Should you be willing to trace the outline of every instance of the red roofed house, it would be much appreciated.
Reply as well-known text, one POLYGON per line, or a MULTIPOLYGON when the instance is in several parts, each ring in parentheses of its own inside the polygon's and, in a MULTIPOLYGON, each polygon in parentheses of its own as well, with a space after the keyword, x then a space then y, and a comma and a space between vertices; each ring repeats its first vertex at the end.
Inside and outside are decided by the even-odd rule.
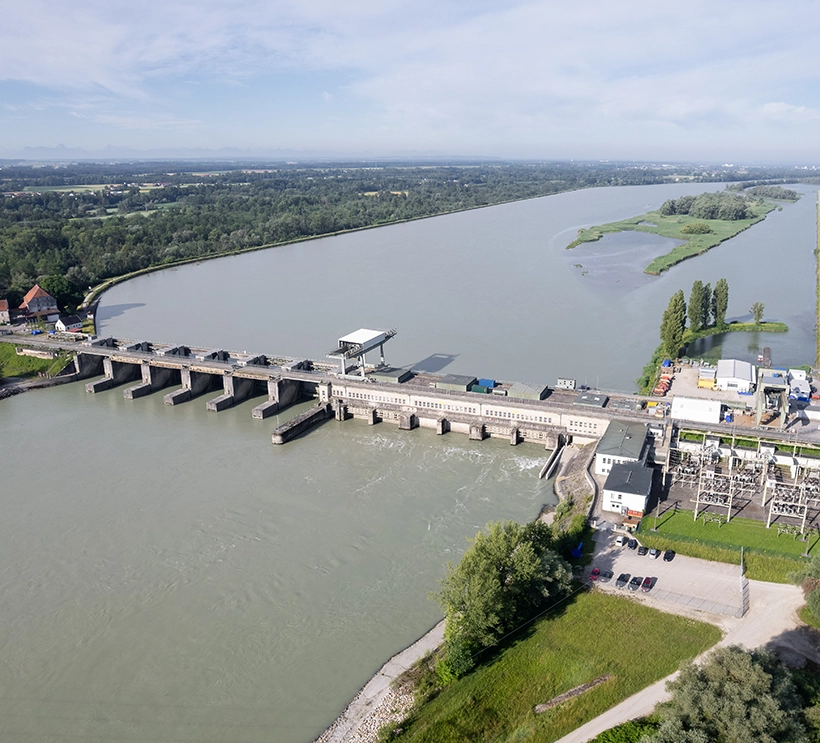
POLYGON ((8 304, 8 301, 4 299, 0 299, 0 324, 6 323, 10 323, 10 316, 8 304))
POLYGON ((48 321, 57 320, 59 316, 56 300, 38 285, 35 285, 25 296, 22 303, 19 308, 26 318, 42 318, 48 321))

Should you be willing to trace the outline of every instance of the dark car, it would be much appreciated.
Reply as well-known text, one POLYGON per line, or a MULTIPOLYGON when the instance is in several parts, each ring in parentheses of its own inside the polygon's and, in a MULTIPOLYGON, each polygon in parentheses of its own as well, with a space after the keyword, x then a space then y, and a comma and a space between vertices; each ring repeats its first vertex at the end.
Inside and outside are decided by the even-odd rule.
POLYGON ((599 580, 600 574, 600 569, 596 567, 594 567, 591 571, 589 577, 590 580, 594 582, 599 580))
POLYGON ((641 585, 641 591, 646 592, 650 591, 654 584, 656 579, 652 577, 646 577, 641 585))
POLYGON ((675 551, 671 549, 667 549, 664 553, 663 558, 663 560, 667 562, 671 562, 674 558, 676 553, 675 552, 675 551))
POLYGON ((661 552, 661 551, 656 548, 651 548, 649 551, 649 555, 651 559, 656 559, 660 556, 661 552))
POLYGON ((628 588, 631 591, 637 591, 641 586, 643 582, 643 578, 639 576, 634 576, 629 583, 628 588))
POLYGON ((631 550, 633 550, 637 548, 638 544, 637 540, 633 538, 628 541, 627 547, 631 550))
POLYGON ((614 575, 612 571, 606 570, 601 570, 599 577, 599 583, 606 583, 610 582, 614 575))
POLYGON ((616 583, 616 587, 620 589, 624 588, 630 580, 630 574, 623 573, 618 576, 616 583))
POLYGON ((641 556, 643 556, 647 554, 649 550, 648 551, 648 547, 642 545, 638 547, 637 554, 641 556))

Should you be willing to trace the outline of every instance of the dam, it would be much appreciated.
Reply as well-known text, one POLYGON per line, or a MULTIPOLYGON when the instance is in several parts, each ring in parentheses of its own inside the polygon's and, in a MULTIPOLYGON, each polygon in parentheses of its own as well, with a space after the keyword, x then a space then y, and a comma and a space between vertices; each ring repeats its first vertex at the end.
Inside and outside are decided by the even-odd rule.
POLYGON ((164 394, 165 405, 175 406, 203 396, 207 410, 215 413, 256 396, 262 399, 252 410, 252 418, 265 419, 300 401, 315 399, 318 407, 279 427, 272 435, 273 444, 283 444, 324 420, 356 418, 371 424, 392 423, 400 429, 429 428, 440 434, 456 431, 474 440, 503 437, 512 445, 524 442, 538 443, 551 450, 568 441, 591 442, 603 435, 612 416, 647 421, 646 413, 635 412, 641 401, 630 394, 615 397, 514 382, 494 382, 492 391, 469 377, 416 372, 380 365, 366 369, 360 356, 358 363, 316 360, 131 340, 110 337, 73 341, 5 337, 7 341, 43 348, 74 352, 74 358, 62 375, 65 382, 103 376, 85 385, 90 394, 122 386, 125 399, 136 399, 172 387, 177 388, 164 394))

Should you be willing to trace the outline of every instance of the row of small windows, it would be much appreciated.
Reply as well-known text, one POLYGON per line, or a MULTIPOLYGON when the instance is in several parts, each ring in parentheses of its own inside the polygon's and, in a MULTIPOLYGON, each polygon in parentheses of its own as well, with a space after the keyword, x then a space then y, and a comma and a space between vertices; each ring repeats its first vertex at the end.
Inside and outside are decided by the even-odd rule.
POLYGON ((509 411, 491 410, 487 410, 487 415, 497 417, 543 423, 552 424, 552 418, 548 416, 526 415, 521 413, 517 413, 509 411))

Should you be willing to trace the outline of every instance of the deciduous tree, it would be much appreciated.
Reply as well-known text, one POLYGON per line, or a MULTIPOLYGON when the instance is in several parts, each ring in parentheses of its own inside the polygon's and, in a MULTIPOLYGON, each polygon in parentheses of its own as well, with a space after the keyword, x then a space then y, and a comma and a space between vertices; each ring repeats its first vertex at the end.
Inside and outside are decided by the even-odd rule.
POLYGON ((722 278, 716 283, 713 296, 713 313, 716 327, 721 328, 725 327, 725 319, 728 306, 728 298, 729 294, 728 283, 725 278, 722 278))
POLYGON ((751 306, 750 311, 753 316, 755 324, 760 324, 763 316, 764 310, 764 304, 761 302, 756 302, 751 306))
POLYGON ((541 523, 525 526, 512 522, 493 522, 477 534, 457 566, 448 565, 448 572, 436 597, 445 613, 446 621, 445 639, 450 669, 457 677, 472 668, 474 653, 497 644, 501 637, 550 601, 566 592, 571 584, 571 570, 568 564, 547 546, 551 544, 549 527, 541 523))
POLYGON ((809 743, 803 719, 802 703, 789 671, 769 652, 761 649, 750 651, 737 645, 718 649, 701 665, 690 663, 683 667, 678 678, 666 684, 673 698, 658 708, 664 722, 658 733, 643 739, 648 743, 751 743, 809 743))
POLYGON ((704 326, 703 319, 705 312, 706 301, 705 288, 701 280, 696 280, 693 284, 690 294, 688 313, 690 328, 693 332, 697 332, 704 326))
POLYGON ((673 295, 663 316, 660 331, 660 338, 666 355, 675 358, 681 349, 686 319, 686 306, 683 291, 681 289, 673 295))

